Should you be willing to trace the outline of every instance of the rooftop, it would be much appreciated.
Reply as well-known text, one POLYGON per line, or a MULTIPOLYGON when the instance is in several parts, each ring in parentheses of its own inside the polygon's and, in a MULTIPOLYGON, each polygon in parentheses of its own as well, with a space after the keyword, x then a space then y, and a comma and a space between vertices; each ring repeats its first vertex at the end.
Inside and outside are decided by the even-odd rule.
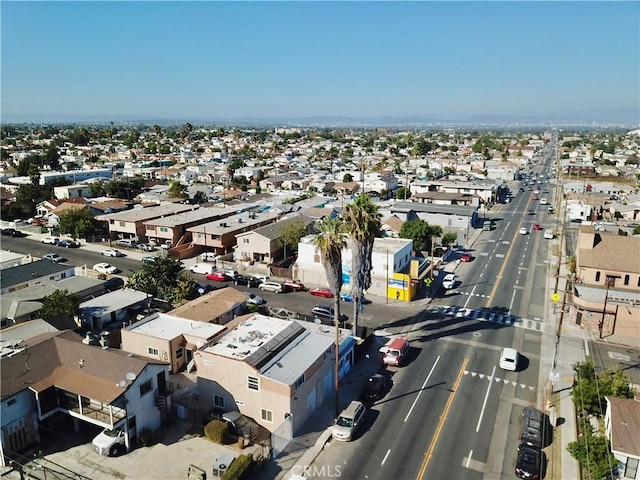
POLYGON ((188 335, 195 338, 199 338, 203 340, 200 345, 196 344, 199 347, 203 345, 221 332, 225 330, 225 326, 190 320, 162 313, 155 313, 124 329, 146 336, 170 340, 182 335, 188 335))
POLYGON ((143 221, 184 212, 199 208, 197 206, 181 204, 164 204, 166 205, 161 205, 144 208, 138 208, 110 214, 100 215, 96 217, 98 220, 105 221, 112 221, 135 222, 143 221))

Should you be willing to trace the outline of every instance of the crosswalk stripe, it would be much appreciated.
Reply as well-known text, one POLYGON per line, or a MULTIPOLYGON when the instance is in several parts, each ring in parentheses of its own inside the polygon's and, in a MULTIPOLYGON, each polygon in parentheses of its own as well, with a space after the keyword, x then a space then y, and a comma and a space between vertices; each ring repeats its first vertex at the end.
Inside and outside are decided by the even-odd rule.
POLYGON ((491 322, 509 326, 541 332, 545 331, 544 322, 523 318, 513 315, 506 315, 497 313, 482 309, 475 309, 473 310, 459 306, 453 306, 440 306, 439 310, 431 309, 430 311, 443 315, 454 316, 461 318, 473 319, 491 322))

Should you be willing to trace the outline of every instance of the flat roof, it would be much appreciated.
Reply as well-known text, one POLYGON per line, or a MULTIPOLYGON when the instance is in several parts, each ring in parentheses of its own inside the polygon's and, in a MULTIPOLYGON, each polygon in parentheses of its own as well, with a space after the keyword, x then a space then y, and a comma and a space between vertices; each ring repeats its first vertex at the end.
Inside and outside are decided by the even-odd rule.
POLYGON ((235 213, 236 209, 226 207, 222 208, 214 207, 204 207, 196 210, 179 213, 173 215, 157 218, 144 222, 144 225, 150 225, 172 227, 179 225, 201 220, 205 221, 231 215, 235 213))
POLYGON ((216 234, 222 235, 226 233, 234 232, 240 230, 251 231, 253 226, 258 225, 267 221, 275 221, 279 216, 278 214, 264 213, 244 212, 239 214, 188 228, 188 232, 216 234))
POLYGON ((104 294, 81 303, 78 307, 82 310, 95 309, 101 309, 101 313, 120 310, 128 307, 136 303, 146 300, 149 297, 147 293, 129 288, 125 288, 104 294))
POLYGON ((96 217, 98 220, 105 221, 111 221, 109 220, 128 222, 136 222, 150 220, 161 217, 164 215, 173 215, 198 208, 198 206, 181 204, 165 204, 163 205, 154 206, 143 208, 135 208, 125 211, 108 214, 100 215, 96 217))
POLYGON ((194 320, 189 320, 163 313, 155 313, 125 328, 125 330, 133 332, 150 337, 170 340, 182 335, 190 335, 188 336, 202 339, 201 345, 195 344, 199 347, 227 328, 223 326, 194 320))

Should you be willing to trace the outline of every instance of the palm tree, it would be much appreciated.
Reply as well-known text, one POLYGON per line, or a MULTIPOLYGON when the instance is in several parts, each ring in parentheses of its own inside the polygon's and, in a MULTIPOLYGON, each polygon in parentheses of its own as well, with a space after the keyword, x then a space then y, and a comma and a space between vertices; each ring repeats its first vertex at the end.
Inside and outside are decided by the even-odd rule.
POLYGON ((334 322, 336 331, 335 346, 335 370, 334 374, 335 394, 335 412, 336 418, 339 414, 339 344, 340 292, 343 284, 342 269, 342 251, 346 246, 346 242, 343 234, 341 221, 335 218, 326 217, 319 225, 319 232, 316 236, 314 242, 316 248, 320 254, 321 262, 325 270, 330 289, 333 294, 334 322))
POLYGON ((351 276, 351 296, 353 304, 353 333, 357 336, 357 327, 363 291, 371 287, 372 253, 374 240, 381 230, 381 215, 378 211, 378 207, 372 203, 369 197, 361 193, 352 204, 346 206, 343 214, 345 230, 349 235, 351 240, 352 261, 351 276))

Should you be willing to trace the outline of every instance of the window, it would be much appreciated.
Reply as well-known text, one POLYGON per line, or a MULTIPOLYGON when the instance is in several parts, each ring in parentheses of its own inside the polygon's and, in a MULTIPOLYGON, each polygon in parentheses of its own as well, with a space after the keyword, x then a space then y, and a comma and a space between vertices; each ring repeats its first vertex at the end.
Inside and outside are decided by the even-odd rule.
POLYGON ((152 387, 152 379, 149 379, 149 380, 140 385, 140 397, 141 397, 150 391, 151 391, 152 387))
POLYGON ((182 358, 184 350, 183 348, 178 348, 176 351, 176 359, 178 359, 182 358))
POLYGON ((257 377, 249 376, 246 378, 248 379, 248 383, 247 385, 249 390, 259 391, 259 380, 257 377))
POLYGON ((270 423, 272 422, 273 412, 268 410, 262 409, 261 410, 261 418, 262 420, 270 423))
POLYGON ((15 398, 11 398, 13 399, 9 399, 6 404, 8 406, 10 406, 16 403, 17 401, 17 399, 15 398))
POLYGON ((636 458, 628 458, 625 467, 624 477, 627 478, 636 478, 637 473, 639 464, 639 460, 636 458))
POLYGON ((247 244, 251 242, 250 241, 248 238, 244 238, 243 241, 243 243, 247 244))
POLYGON ((170 230, 166 227, 160 227, 159 230, 161 232, 166 233, 170 230))
POLYGON ((597 271, 595 277, 595 282, 599 282, 600 280, 600 271, 597 271))
POLYGON ((224 397, 218 395, 214 395, 214 406, 218 408, 224 409, 225 405, 224 397))
POLYGON ((624 285, 627 286, 629 285, 630 279, 630 275, 626 274, 628 275, 625 275, 624 280, 624 285))
POLYGON ((125 225, 126 225, 124 221, 120 221, 119 224, 120 227, 125 227, 125 225))
POLYGON ((158 349, 157 349, 153 347, 148 347, 148 354, 155 357, 159 357, 159 353, 158 349))
POLYGON ((297 390, 304 384, 305 380, 305 375, 303 374, 297 379, 294 385, 294 391, 297 390))

